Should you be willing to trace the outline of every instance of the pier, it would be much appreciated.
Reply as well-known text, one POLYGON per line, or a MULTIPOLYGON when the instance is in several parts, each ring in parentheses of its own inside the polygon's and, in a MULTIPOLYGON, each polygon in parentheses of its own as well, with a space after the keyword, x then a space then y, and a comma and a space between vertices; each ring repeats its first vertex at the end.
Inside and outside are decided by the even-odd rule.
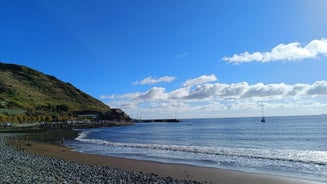
POLYGON ((106 121, 104 122, 100 122, 82 123, 52 123, 40 124, 39 127, 43 129, 81 129, 98 128, 109 127, 126 126, 134 124, 130 121, 106 121))
POLYGON ((134 121, 133 119, 134 123, 158 123, 162 122, 173 123, 181 122, 181 120, 177 119, 134 119, 134 121))

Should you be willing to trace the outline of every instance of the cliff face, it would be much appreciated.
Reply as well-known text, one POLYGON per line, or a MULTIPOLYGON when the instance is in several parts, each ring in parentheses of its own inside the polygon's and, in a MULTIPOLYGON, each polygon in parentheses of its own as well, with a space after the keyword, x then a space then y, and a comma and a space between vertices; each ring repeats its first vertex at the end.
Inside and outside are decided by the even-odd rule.
POLYGON ((24 66, 11 64, 0 63, 0 114, 20 113, 25 112, 25 114, 41 114, 45 115, 48 114, 77 114, 80 112, 88 111, 97 112, 105 112, 110 111, 110 107, 96 99, 76 88, 72 84, 63 82, 57 79, 56 77, 44 74, 40 72, 24 66))

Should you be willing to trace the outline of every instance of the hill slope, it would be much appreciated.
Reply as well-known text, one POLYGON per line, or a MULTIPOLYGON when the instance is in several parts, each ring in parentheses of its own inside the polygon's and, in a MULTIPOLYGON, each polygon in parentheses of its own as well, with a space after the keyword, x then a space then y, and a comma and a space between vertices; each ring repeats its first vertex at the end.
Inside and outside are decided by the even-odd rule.
POLYGON ((53 76, 47 75, 40 72, 24 66, 11 64, 0 63, 0 109, 21 110, 27 113, 38 114, 74 114, 85 111, 85 112, 90 111, 103 112, 110 111, 110 107, 78 89, 69 83, 62 82, 53 76))

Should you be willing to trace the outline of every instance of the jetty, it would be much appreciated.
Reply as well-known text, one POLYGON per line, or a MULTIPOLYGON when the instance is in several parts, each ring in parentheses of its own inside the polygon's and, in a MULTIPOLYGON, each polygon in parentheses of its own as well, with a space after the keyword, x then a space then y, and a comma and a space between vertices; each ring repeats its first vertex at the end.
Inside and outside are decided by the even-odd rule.
POLYGON ((177 119, 134 119, 134 121, 133 119, 134 123, 162 123, 160 122, 174 123, 181 122, 181 120, 177 119))
POLYGON ((102 121, 104 122, 99 122, 81 123, 51 123, 41 124, 38 126, 42 129, 47 129, 45 130, 52 129, 81 129, 98 128, 109 127, 126 126, 131 125, 134 123, 130 121, 102 121))

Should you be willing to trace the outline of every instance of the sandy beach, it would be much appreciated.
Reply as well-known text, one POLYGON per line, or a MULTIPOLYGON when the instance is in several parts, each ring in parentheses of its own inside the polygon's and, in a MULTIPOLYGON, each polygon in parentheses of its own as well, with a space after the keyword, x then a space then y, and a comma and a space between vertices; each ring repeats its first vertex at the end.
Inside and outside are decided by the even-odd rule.
POLYGON ((19 146, 28 152, 49 157, 62 159, 66 161, 78 163, 102 166, 107 166, 112 168, 116 168, 131 171, 156 174, 163 177, 167 177, 167 176, 178 179, 187 180, 193 180, 204 183, 242 184, 251 184, 255 183, 268 184, 295 184, 293 183, 302 184, 317 184, 321 182, 316 182, 297 179, 278 176, 270 175, 227 170, 221 169, 201 167, 179 164, 171 164, 148 161, 144 161, 97 155, 80 153, 70 150, 70 148, 64 146, 40 143, 30 142, 28 147, 26 143, 18 143, 19 146))

